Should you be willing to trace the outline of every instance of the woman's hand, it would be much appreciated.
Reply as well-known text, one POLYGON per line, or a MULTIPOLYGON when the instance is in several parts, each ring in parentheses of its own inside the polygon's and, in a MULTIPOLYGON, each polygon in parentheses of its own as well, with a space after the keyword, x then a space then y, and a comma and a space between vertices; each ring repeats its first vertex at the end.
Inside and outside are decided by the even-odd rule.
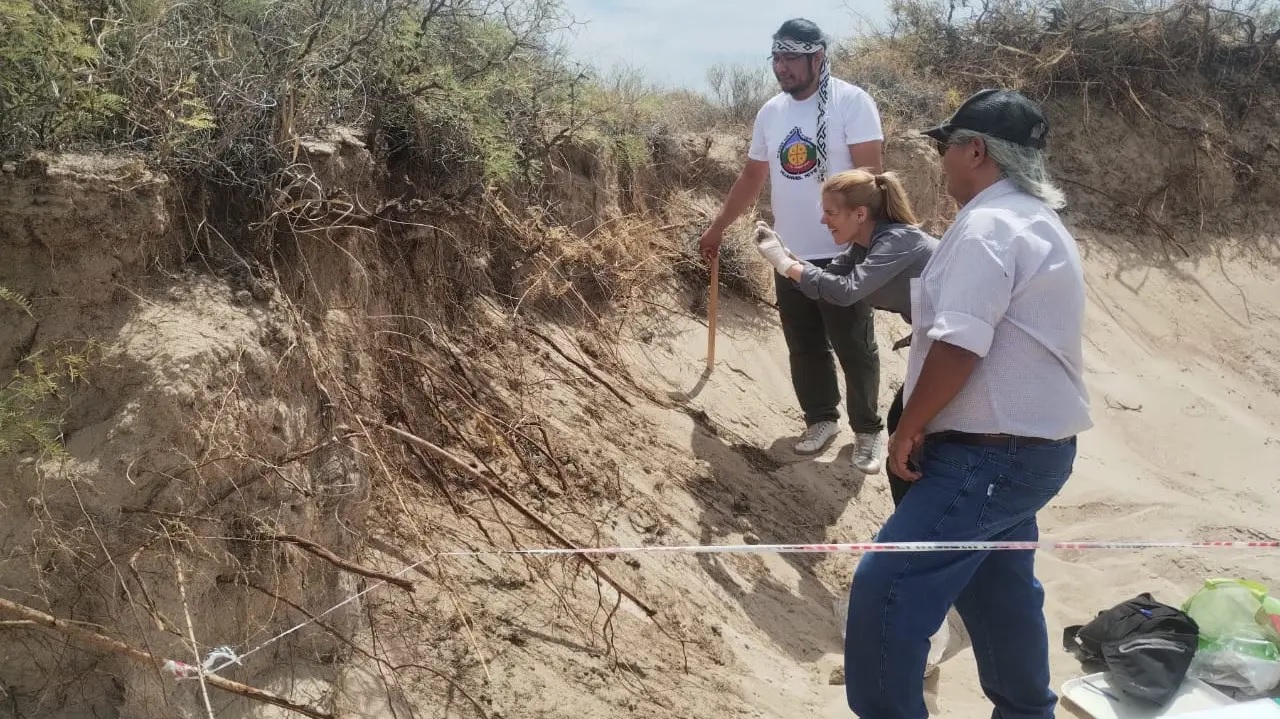
POLYGON ((780 237, 763 221, 757 221, 755 241, 758 252, 771 264, 780 275, 787 276, 789 270, 800 264, 794 256, 783 244, 780 237))

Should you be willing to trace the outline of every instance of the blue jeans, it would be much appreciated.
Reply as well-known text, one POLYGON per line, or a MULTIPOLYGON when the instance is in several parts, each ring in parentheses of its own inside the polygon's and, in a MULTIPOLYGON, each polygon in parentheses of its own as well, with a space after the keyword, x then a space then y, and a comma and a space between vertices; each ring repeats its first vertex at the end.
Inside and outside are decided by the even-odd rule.
MULTIPOLYGON (((923 719, 927 717, 923 681, 930 637, 940 628, 950 607, 955 606, 970 634, 983 690, 994 705, 993 719, 1052 719, 1058 698, 1050 687, 1047 629, 1043 613, 1043 588, 1034 576, 1034 551, 868 553, 860 561, 851 584, 845 648, 846 690, 850 708, 861 719, 923 719)), ((984 447, 928 438, 917 463, 922 475, 881 529, 877 541, 1036 541, 1039 537, 1035 514, 1059 492, 1071 473, 1076 452, 1076 438, 1049 443, 984 447)))

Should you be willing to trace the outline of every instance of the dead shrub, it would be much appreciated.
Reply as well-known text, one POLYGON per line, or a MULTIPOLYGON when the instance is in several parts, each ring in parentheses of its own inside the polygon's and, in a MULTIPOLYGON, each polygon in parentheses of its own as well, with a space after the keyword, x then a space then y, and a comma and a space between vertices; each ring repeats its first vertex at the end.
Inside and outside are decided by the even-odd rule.
POLYGON ((778 92, 777 85, 766 65, 742 64, 733 65, 721 63, 714 66, 707 71, 707 78, 719 116, 719 124, 737 127, 750 127, 761 106, 778 92))
POLYGON ((897 130, 913 129, 920 118, 935 118, 953 108, 949 106, 955 93, 949 92, 944 80, 935 75, 914 70, 916 60, 913 48, 915 43, 904 40, 892 41, 875 37, 854 42, 849 48, 837 52, 833 60, 833 71, 836 75, 860 86, 874 98, 880 111, 886 136, 897 130))
POLYGON ((1280 161, 1274 154, 1276 87, 1280 85, 1280 8, 1258 0, 1235 0, 1212 4, 1182 0, 1135 0, 1115 4, 1100 0, 983 0, 972 2, 897 0, 887 25, 835 54, 835 73, 867 87, 880 105, 887 136, 909 134, 948 115, 973 91, 988 87, 1011 87, 1044 104, 1055 127, 1049 163, 1070 194, 1070 210, 1083 220, 1095 217, 1132 224, 1135 230, 1157 233, 1185 255, 1188 251, 1174 233, 1178 226, 1192 233, 1234 225, 1258 227, 1257 213, 1244 210, 1280 188, 1280 161))
POLYGON ((1140 0, 1114 4, 1099 0, 982 0, 981 4, 915 0, 895 1, 888 27, 864 37, 836 56, 836 72, 874 90, 878 101, 902 117, 935 117, 973 90, 983 87, 1011 87, 1038 98, 1073 96, 1099 100, 1116 109, 1149 114, 1149 102, 1175 98, 1192 101, 1216 101, 1239 116, 1248 111, 1258 94, 1280 80, 1280 60, 1275 50, 1280 37, 1280 10, 1260 0, 1238 0, 1225 7, 1186 0, 1140 0))
MULTIPOLYGON (((719 259, 719 278, 721 285, 748 299, 772 304, 774 294, 774 271, 760 256, 754 246, 754 224, 759 217, 753 212, 747 212, 726 229, 719 259)), ((682 219, 683 230, 680 235, 678 274, 696 287, 706 288, 710 280, 708 264, 699 255, 698 242, 703 230, 709 225, 720 209, 720 199, 684 189, 671 197, 669 213, 682 219)))

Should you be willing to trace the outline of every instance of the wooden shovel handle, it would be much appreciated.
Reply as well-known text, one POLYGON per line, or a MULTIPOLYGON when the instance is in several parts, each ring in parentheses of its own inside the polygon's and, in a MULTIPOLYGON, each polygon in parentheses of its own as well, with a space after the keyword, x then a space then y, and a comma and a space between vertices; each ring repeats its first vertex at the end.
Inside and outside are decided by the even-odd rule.
POLYGON ((715 360, 715 345, 718 309, 718 293, 719 283, 718 279, 719 267, 719 259, 718 255, 711 259, 710 282, 710 290, 708 308, 708 337, 707 360, 707 369, 711 370, 714 366, 715 360))

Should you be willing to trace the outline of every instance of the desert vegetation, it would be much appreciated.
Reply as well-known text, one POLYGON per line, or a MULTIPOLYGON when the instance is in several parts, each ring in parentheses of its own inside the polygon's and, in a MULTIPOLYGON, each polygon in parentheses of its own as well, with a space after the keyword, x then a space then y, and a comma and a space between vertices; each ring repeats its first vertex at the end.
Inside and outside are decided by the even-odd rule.
MULTIPOLYGON (((489 670, 494 644, 513 644, 509 618, 525 612, 567 632, 641 715, 682 715, 675 688, 723 659, 723 642, 672 587, 645 586, 620 559, 438 558, 439 551, 599 544, 639 525, 653 542, 669 523, 604 450, 640 426, 635 402, 678 406, 630 378, 618 351, 623 327, 660 337, 663 317, 705 317, 708 273, 695 244, 739 168, 756 108, 776 90, 765 65, 710 67, 706 92, 654 88, 635 70, 583 66, 564 45, 575 20, 553 0, 0 0, 0 152, 6 265, 0 276, 0 473, 0 595, 39 614, 0 618, 0 640, 22 658, 0 669, 0 715, 47 716, 250 715, 260 696, 232 705, 162 674, 164 658, 198 665, 218 641, 257 652, 236 670, 295 710, 336 717, 357 692, 318 688, 279 668, 310 661, 332 685, 338 665, 362 666, 383 699, 404 714, 496 716, 521 687, 489 670), (642 670, 626 647, 644 646, 659 669, 642 670), (362 591, 364 601, 322 613, 362 591)), ((944 226, 950 210, 937 191, 936 162, 911 131, 944 115, 980 86, 1010 85, 1048 104, 1055 129, 1054 165, 1072 200, 1073 222, 1129 232, 1145 263, 1203 256, 1270 226, 1280 188, 1280 9, 1262 0, 1105 2, 1101 0, 896 0, 889 25, 836 43, 834 73, 870 90, 885 117, 888 165, 915 177, 931 226, 944 226)), ((733 227, 720 267, 721 289, 768 311, 773 278, 748 243, 752 217, 769 217, 767 202, 733 227)), ((730 439, 705 413, 693 419, 730 439)))

